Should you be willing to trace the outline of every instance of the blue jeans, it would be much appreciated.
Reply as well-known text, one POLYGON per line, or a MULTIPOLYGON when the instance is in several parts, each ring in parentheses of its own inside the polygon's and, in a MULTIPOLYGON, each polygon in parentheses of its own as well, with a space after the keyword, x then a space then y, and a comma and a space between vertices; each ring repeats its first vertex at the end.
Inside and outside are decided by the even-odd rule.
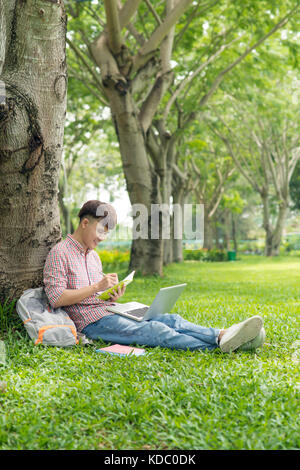
POLYGON ((115 314, 113 315, 108 315, 86 326, 82 331, 87 337, 95 340, 100 339, 109 342, 128 345, 132 343, 154 347, 159 346, 173 349, 194 350, 198 349, 203 350, 212 350, 218 347, 217 339, 221 329, 203 327, 192 323, 184 319, 180 315, 174 314, 163 314, 156 317, 152 320, 137 322, 131 319, 115 314))

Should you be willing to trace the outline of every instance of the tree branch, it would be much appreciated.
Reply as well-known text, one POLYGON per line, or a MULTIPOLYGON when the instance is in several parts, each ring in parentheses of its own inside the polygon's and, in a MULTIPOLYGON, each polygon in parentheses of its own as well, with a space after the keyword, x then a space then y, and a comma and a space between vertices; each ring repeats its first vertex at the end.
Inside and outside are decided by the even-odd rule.
POLYGON ((188 173, 186 171, 185 173, 180 170, 177 164, 173 162, 172 164, 172 168, 177 176, 182 181, 187 181, 188 177, 188 173))
POLYGON ((82 82, 84 85, 95 98, 100 101, 101 104, 105 106, 109 106, 109 104, 108 102, 104 100, 103 96, 97 93, 96 92, 93 88, 93 85, 96 86, 95 84, 90 82, 86 80, 86 77, 76 73, 76 72, 72 70, 69 72, 69 76, 74 78, 80 82, 82 82))
MULTIPOLYGON (((161 44, 160 51, 161 65, 162 73, 166 73, 167 72, 171 69, 170 64, 172 53, 174 39, 175 25, 173 25, 166 36, 163 40, 161 44)), ((166 17, 168 17, 171 13, 174 7, 175 1, 177 0, 167 0, 166 3, 166 17)))
POLYGON ((300 147, 294 149, 293 156, 292 154, 292 159, 290 160, 288 176, 288 181, 290 182, 292 176, 296 165, 298 161, 300 158, 300 147))
POLYGON ((244 169, 235 153, 229 140, 222 134, 214 128, 213 127, 209 125, 209 126, 213 133, 214 133, 223 141, 227 148, 231 156, 237 167, 241 173, 250 184, 257 192, 261 193, 261 189, 258 185, 255 179, 252 178, 244 169))
POLYGON ((214 204, 210 204, 209 207, 209 209, 208 218, 211 219, 215 213, 220 203, 223 196, 224 191, 224 187, 223 184, 219 184, 216 189, 215 191, 214 198, 214 204))
POLYGON ((191 74, 190 74, 183 79, 169 100, 165 108, 163 115, 163 119, 166 120, 169 113, 170 109, 174 102, 178 97, 188 83, 192 82, 192 80, 200 74, 202 70, 219 56, 226 49, 236 41, 241 38, 237 38, 229 43, 221 46, 219 50, 209 57, 204 63, 200 64, 198 68, 191 74))
POLYGON ((154 57, 153 57, 146 63, 144 67, 140 69, 138 73, 136 74, 131 83, 132 94, 139 93, 142 91, 145 91, 145 83, 149 83, 149 79, 150 79, 156 75, 159 69, 159 64, 158 60, 154 57))
POLYGON ((111 50, 114 55, 116 55, 120 53, 122 45, 121 28, 119 18, 119 14, 117 6, 116 0, 104 0, 104 4, 106 13, 107 24, 108 38, 108 43, 111 50))
POLYGON ((199 5, 199 1, 197 4, 194 9, 189 16, 185 25, 178 34, 176 38, 175 39, 174 48, 175 50, 177 46, 188 27, 195 17, 199 18, 201 15, 216 4, 220 2, 220 0, 212 0, 214 1, 210 1, 203 5, 203 4, 199 5), (199 6, 203 7, 199 12, 197 11, 199 7, 199 6))
POLYGON ((146 145, 153 164, 156 169, 159 168, 160 164, 160 159, 161 149, 158 143, 158 139, 156 137, 152 128, 150 128, 147 134, 146 145))
POLYGON ((119 82, 123 82, 125 81, 124 77, 120 74, 118 66, 113 56, 108 47, 107 42, 107 37, 106 33, 102 33, 91 45, 91 52, 97 65, 100 67, 101 71, 102 78, 102 82, 105 86, 106 80, 112 80, 116 84, 119 82))
POLYGON ((146 133, 150 126, 158 106, 164 94, 166 89, 168 86, 173 74, 170 71, 166 74, 158 76, 149 94, 143 104, 140 111, 139 118, 143 129, 145 133, 146 133))
POLYGON ((194 0, 181 0, 172 10, 161 24, 153 33, 147 42, 143 45, 134 59, 133 67, 133 71, 138 70, 148 59, 150 54, 152 55, 159 45, 169 32, 171 28, 175 25, 178 20, 183 13, 192 2, 194 0))
POLYGON ((120 30, 121 30, 126 27, 127 27, 132 17, 135 13, 136 12, 141 1, 142 0, 127 0, 119 12, 119 18, 120 30))
POLYGON ((133 24, 129 22, 127 25, 127 29, 132 35, 135 39, 138 44, 142 46, 145 42, 145 40, 143 36, 139 33, 133 25, 133 24))
POLYGON ((91 67, 86 59, 80 50, 71 40, 67 38, 66 40, 67 44, 71 47, 75 54, 81 61, 82 62, 93 77, 97 86, 97 87, 104 95, 104 91, 102 85, 102 84, 99 78, 92 67, 91 67))
POLYGON ((161 25, 162 22, 159 16, 156 12, 152 5, 151 6, 151 2, 149 0, 145 0, 145 4, 146 3, 148 8, 154 17, 158 25, 161 25))
POLYGON ((243 54, 242 54, 234 61, 221 71, 217 77, 214 81, 210 89, 201 99, 199 105, 200 107, 205 105, 208 100, 218 87, 224 78, 225 75, 229 72, 237 65, 250 53, 266 40, 269 37, 275 32, 287 23, 289 19, 300 7, 300 3, 299 3, 267 33, 251 46, 246 49, 243 54))

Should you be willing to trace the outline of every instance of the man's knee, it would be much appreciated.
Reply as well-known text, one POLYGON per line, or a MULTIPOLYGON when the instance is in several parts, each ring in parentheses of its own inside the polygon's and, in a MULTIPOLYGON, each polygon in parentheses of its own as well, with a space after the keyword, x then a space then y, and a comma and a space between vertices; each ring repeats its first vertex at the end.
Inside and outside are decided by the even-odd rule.
POLYGON ((182 321, 182 317, 180 315, 176 314, 172 314, 166 313, 168 314, 163 314, 158 317, 158 321, 171 328, 176 328, 176 325, 180 323, 182 321))

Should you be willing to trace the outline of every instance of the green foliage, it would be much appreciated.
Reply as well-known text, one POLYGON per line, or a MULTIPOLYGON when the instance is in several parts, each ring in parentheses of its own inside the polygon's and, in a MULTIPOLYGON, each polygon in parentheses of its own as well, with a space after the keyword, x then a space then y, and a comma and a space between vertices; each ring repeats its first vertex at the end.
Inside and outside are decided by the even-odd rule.
POLYGON ((22 323, 17 314, 15 309, 15 305, 17 301, 17 299, 13 299, 13 300, 6 298, 2 305, 0 302, 0 338, 4 336, 8 330, 12 328, 16 328, 22 324, 22 323))
MULTIPOLYGON (((231 64, 252 45, 273 28, 275 24, 297 5, 297 0, 287 0, 278 4, 272 0, 239 0, 235 1, 221 0, 216 2, 193 2, 180 18, 175 27, 174 49, 172 55, 172 70, 175 78, 168 88, 154 117, 154 125, 162 116, 168 103, 185 79, 194 75, 193 80, 183 87, 170 109, 163 126, 174 137, 180 136, 176 142, 179 158, 178 165, 181 169, 195 155, 206 185, 206 200, 212 200, 212 194, 218 180, 215 173, 221 160, 229 156, 218 146, 217 150, 218 158, 212 154, 207 157, 211 142, 205 124, 207 120, 207 106, 220 106, 222 118, 232 111, 224 108, 224 100, 233 95, 240 101, 254 103, 259 111, 266 115, 278 115, 283 108, 289 115, 294 112, 289 104, 283 106, 277 95, 278 89, 285 90, 288 98, 290 94, 285 76, 297 75, 297 68, 299 53, 299 43, 297 34, 299 29, 299 14, 295 13, 284 26, 255 49, 236 67, 228 73, 224 73, 231 64), (217 77, 222 78, 218 90, 211 94, 209 102, 203 105, 202 100, 211 91, 217 77), (194 73, 201 66, 201 73, 194 73), (215 59, 210 61, 215 54, 215 59)), ((69 14, 67 55, 69 70, 69 112, 85 109, 90 114, 91 126, 98 123, 107 131, 108 125, 102 114, 109 106, 102 86, 101 75, 92 58, 89 46, 102 32, 106 22, 103 1, 81 2, 70 0, 66 5, 69 14)), ((123 43, 131 57, 137 54, 141 43, 146 42, 165 16, 165 2, 154 0, 150 2, 159 17, 159 22, 145 2, 140 2, 138 11, 133 18, 130 31, 122 31, 123 43)), ((88 184, 96 189, 100 179, 108 169, 110 173, 116 172, 120 177, 120 160, 114 159, 110 169, 108 159, 99 158, 99 173, 85 168, 92 166, 91 161, 85 159, 91 148, 86 148, 72 184, 72 198, 85 195, 80 191, 80 177, 84 180, 81 184, 84 189, 88 184)), ((145 86, 131 98, 135 101, 137 112, 145 104, 147 96, 155 80, 155 72, 145 79, 145 86)), ((243 196, 232 201, 226 200, 227 186, 223 197, 232 212, 241 213, 243 196)), ((68 134, 76 133, 76 122, 67 132, 67 144, 70 149, 68 134)), ((245 120, 232 113, 232 119, 236 124, 245 120)), ((103 142, 95 135, 96 147, 103 148, 103 142)), ((110 133, 111 141, 117 142, 117 136, 110 133)), ((272 210, 279 204, 275 200, 272 210)), ((129 83, 136 77, 129 76, 129 83)))
POLYGON ((5 340, 7 355, 7 367, 1 370, 0 397, 0 450, 97 450, 140 449, 275 450, 299 449, 299 292, 300 274, 299 261, 283 258, 273 260, 254 257, 237 263, 182 263, 166 267, 164 278, 137 278, 126 291, 125 301, 139 300, 145 303, 151 302, 158 288, 186 281, 188 286, 173 310, 194 323, 222 328, 256 314, 263 316, 267 336, 265 345, 255 352, 222 353, 218 350, 207 352, 172 351, 164 348, 147 348, 147 356, 123 358, 96 354, 95 349, 104 344, 99 340, 93 346, 66 348, 35 346, 25 333, 21 337, 12 332, 5 340))
POLYGON ((200 250, 191 250, 185 249, 183 254, 184 256, 184 260, 194 260, 201 261, 214 262, 218 262, 227 261, 227 253, 226 253, 222 250, 215 249, 209 250, 204 249, 200 250))
POLYGON ((284 241, 282 245, 282 247, 286 252, 290 252, 296 250, 300 250, 300 235, 298 234, 292 234, 286 236, 284 241))
MULTIPOLYGON (((4 341, 0 340, 0 366, 6 365, 6 349, 4 341)), ((1 384, 1 381, 0 383, 1 384)), ((1 388, 1 385, 0 386, 1 388)))
POLYGON ((241 196, 241 195, 237 189, 233 189, 232 191, 228 190, 227 194, 224 194, 223 198, 223 202, 224 208, 229 209, 231 213, 241 214, 245 206, 246 202, 241 196))
POLYGON ((264 240, 249 240, 247 241, 243 241, 239 242, 239 252, 246 254, 255 254, 253 253, 260 254, 264 254, 265 242, 264 240))
POLYGON ((96 252, 97 252, 101 260, 104 272, 109 270, 116 269, 123 269, 128 267, 130 259, 130 251, 107 250, 103 250, 96 247, 96 252))

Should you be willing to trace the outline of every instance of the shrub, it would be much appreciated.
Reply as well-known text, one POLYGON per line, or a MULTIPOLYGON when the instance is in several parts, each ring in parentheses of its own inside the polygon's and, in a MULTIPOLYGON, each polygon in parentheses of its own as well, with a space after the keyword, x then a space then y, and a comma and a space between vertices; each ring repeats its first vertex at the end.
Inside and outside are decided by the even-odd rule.
POLYGON ((227 255, 223 250, 219 250, 215 249, 217 250, 210 250, 206 252, 206 256, 205 261, 215 261, 219 262, 226 261, 228 260, 227 255))
POLYGON ((216 249, 210 250, 202 249, 200 250, 184 250, 184 260, 192 260, 201 261, 214 262, 227 261, 227 254, 225 251, 216 249))
POLYGON ((184 259, 187 260, 202 260, 204 256, 204 252, 201 250, 184 250, 184 259))
POLYGON ((104 271, 105 270, 115 268, 113 269, 120 268, 125 268, 129 264, 130 256, 130 252, 128 251, 123 251, 121 252, 117 250, 102 250, 96 249, 96 251, 100 258, 103 266, 104 271))

